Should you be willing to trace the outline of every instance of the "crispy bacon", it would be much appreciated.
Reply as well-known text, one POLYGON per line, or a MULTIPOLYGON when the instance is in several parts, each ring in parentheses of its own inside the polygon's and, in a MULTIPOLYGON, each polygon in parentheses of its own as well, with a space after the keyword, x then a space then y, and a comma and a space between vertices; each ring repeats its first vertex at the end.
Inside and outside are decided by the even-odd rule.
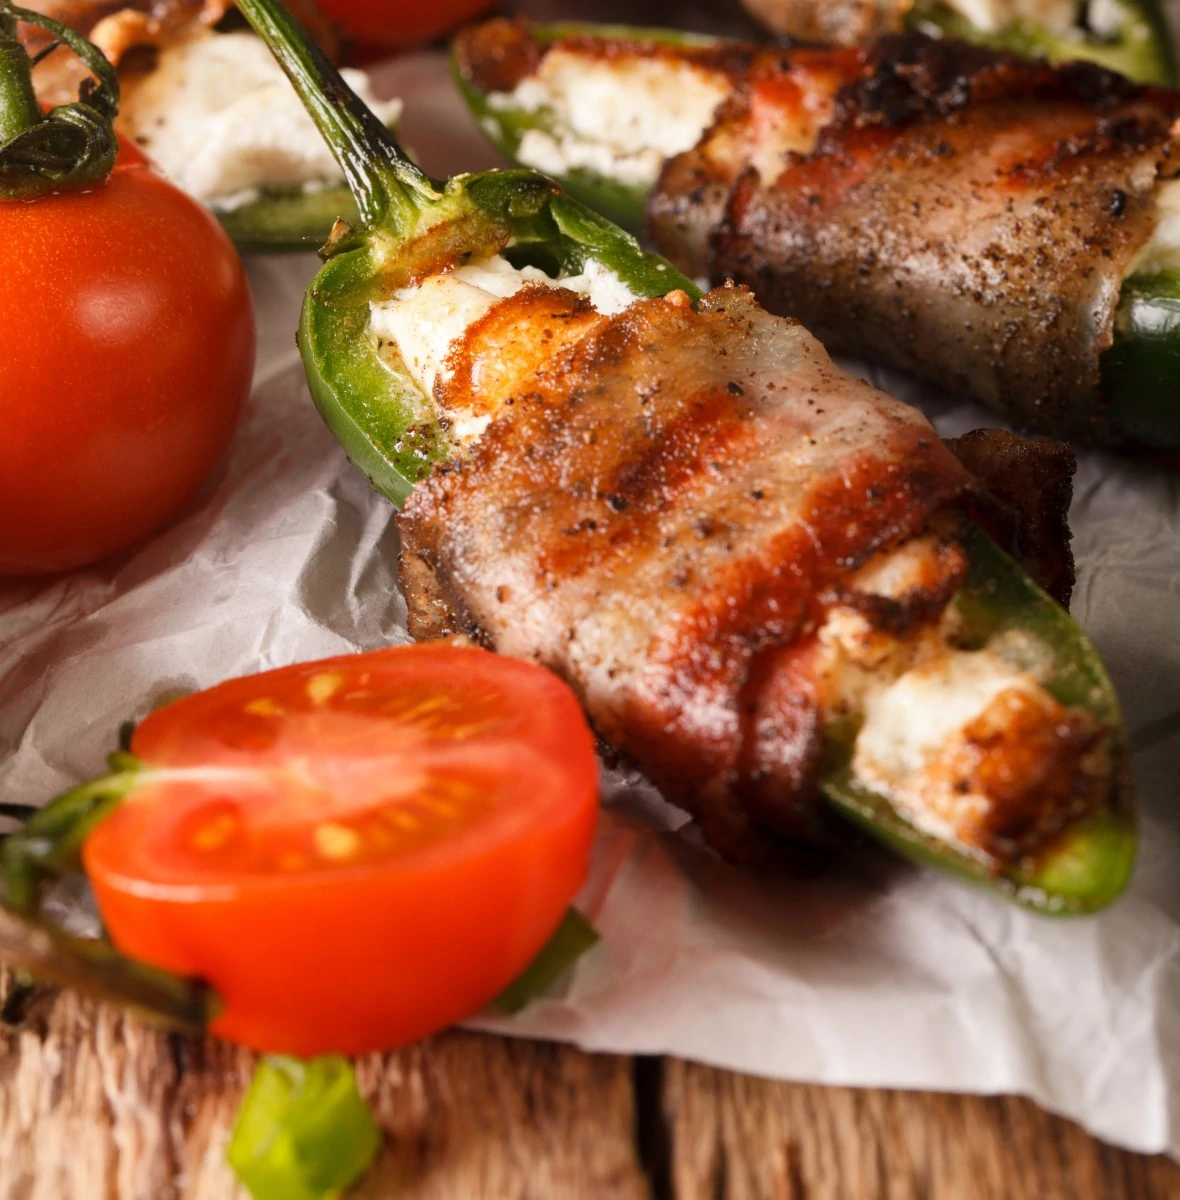
POLYGON ((1067 443, 1041 437, 1019 437, 1001 429, 977 430, 947 441, 948 447, 978 482, 980 488, 968 502, 968 510, 1024 567, 1035 581, 1063 607, 1068 607, 1075 579, 1068 515, 1072 497, 1076 458, 1067 443))
MULTIPOLYGON (((798 836, 815 835, 818 716, 803 673, 794 687, 785 664, 821 616, 825 597, 873 553, 924 529, 933 512, 967 492, 971 479, 918 413, 842 373, 799 324, 770 317, 744 289, 719 289, 695 310, 683 294, 637 303, 618 317, 595 316, 580 338, 513 373, 497 350, 506 325, 494 319, 469 332, 461 354, 497 363, 498 418, 468 454, 442 466, 413 492, 400 520, 417 632, 472 632, 504 653, 542 661, 574 684, 598 730, 700 819, 709 839, 733 857, 755 854, 758 827, 798 836)), ((458 372, 439 398, 449 406, 467 406, 465 376, 458 372)), ((548 300, 549 315, 558 296, 572 319, 585 319, 585 302, 558 290, 548 300)))
POLYGON ((770 309, 798 316, 827 346, 898 366, 948 389, 974 396, 1020 427, 1107 443, 1115 436, 1106 422, 1099 359, 1110 344, 1122 280, 1155 227, 1157 181, 1179 170, 1173 150, 1180 95, 1143 89, 1088 63, 1055 68, 976 47, 909 34, 883 38, 864 54, 862 69, 833 94, 831 117, 808 154, 786 154, 776 179, 735 160, 731 147, 754 141, 757 88, 740 89, 700 146, 668 164, 650 209, 652 237, 682 268, 748 283, 770 309), (702 186, 725 198, 702 215, 692 209, 702 186))
POLYGON ((824 51, 800 49, 762 51, 752 58, 750 68, 717 115, 712 129, 691 149, 667 161, 648 203, 648 230, 661 252, 688 274, 697 277, 709 275, 712 264, 712 240, 727 218, 734 186, 752 167, 773 179, 788 161, 809 154, 834 112, 837 94, 842 86, 856 79, 864 69, 863 55, 857 50, 824 51))
MULTIPOLYGON (((825 727, 874 675, 884 685, 917 663, 937 667, 949 652, 940 624, 969 566, 959 536, 960 512, 984 513, 1020 547, 1046 553, 1067 503, 1072 459, 1067 447, 994 432, 969 435, 954 444, 960 458, 1003 480, 1004 504, 986 501, 966 470, 918 413, 841 372, 799 323, 767 315, 744 288, 718 288, 695 309, 683 293, 637 303, 619 316, 605 317, 566 289, 531 286, 492 307, 454 346, 434 392, 441 410, 491 417, 489 430, 415 489, 401 517, 402 581, 415 638, 464 635, 505 653, 542 662, 573 684, 600 734, 699 819, 708 839, 731 859, 758 860, 782 854, 782 838, 823 842, 833 835, 817 789, 825 727)), ((1023 685, 979 714, 903 798, 999 863, 1031 851, 1055 830, 1063 796, 1072 815, 1093 805, 1106 783, 1106 744, 1084 716, 1023 685)))

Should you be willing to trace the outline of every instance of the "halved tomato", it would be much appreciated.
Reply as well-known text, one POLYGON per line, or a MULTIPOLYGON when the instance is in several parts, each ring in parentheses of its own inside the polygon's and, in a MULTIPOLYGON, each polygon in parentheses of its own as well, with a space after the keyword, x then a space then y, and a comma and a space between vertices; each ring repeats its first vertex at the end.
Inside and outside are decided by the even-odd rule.
POLYGON ((259 1049, 309 1056, 329 1052, 355 1053, 397 1046, 445 1027, 481 1008, 526 967, 553 933, 585 876, 597 812, 597 767, 592 736, 569 687, 543 668, 471 648, 429 643, 304 664, 231 681, 158 710, 137 728, 131 750, 148 766, 144 781, 87 839, 82 858, 114 944, 131 957, 211 982, 226 1004, 211 1031, 259 1049))

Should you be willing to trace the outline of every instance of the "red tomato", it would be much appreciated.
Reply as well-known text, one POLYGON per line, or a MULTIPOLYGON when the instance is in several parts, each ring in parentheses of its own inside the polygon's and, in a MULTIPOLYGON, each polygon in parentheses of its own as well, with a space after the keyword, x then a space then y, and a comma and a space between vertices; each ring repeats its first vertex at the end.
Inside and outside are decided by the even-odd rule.
POLYGON ((418 0, 317 0, 317 7, 330 18, 338 22, 350 37, 373 48, 395 49, 422 44, 451 29, 490 7, 492 0, 436 0, 432 3, 422 3, 418 0))
POLYGON ((135 142, 121 135, 118 135, 119 152, 115 169, 138 166, 150 167, 150 161, 144 153, 135 142))
POLYGON ((232 681, 160 709, 137 729, 131 749, 148 765, 172 772, 139 788, 88 838, 83 857, 105 924, 116 945, 131 957, 210 981, 226 1004, 212 1032, 263 1050, 307 1056, 331 1052, 358 1053, 400 1045, 439 1030, 479 1009, 522 972, 552 935, 585 876, 596 816, 597 766, 591 734, 570 689, 543 668, 477 650, 434 643, 305 664, 232 681))
POLYGON ((144 166, 140 152, 125 145, 116 169, 102 186, 20 202, 0 200, 0 326, 6 331, 0 373, 0 573, 48 572, 83 565, 124 547, 176 515, 206 479, 229 440, 250 387, 255 341, 253 311, 242 265, 230 241, 205 209, 144 166))

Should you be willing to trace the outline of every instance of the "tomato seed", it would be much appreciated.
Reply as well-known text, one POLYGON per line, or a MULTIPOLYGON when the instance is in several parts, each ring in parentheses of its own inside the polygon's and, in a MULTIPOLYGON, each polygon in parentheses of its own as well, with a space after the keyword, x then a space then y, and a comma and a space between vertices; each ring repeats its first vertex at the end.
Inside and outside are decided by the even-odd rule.
POLYGON ((220 848, 234 835, 238 827, 238 819, 234 814, 223 812, 196 830, 191 839, 191 843, 194 849, 208 851, 220 848))
POLYGON ((338 691, 345 681, 341 674, 330 672, 323 672, 310 677, 306 685, 306 691, 313 704, 317 706, 322 706, 338 691))
POLYGON ((325 823, 315 829, 313 839, 316 849, 324 858, 341 859, 352 857, 361 849, 361 839, 355 831, 345 826, 333 823, 325 823))

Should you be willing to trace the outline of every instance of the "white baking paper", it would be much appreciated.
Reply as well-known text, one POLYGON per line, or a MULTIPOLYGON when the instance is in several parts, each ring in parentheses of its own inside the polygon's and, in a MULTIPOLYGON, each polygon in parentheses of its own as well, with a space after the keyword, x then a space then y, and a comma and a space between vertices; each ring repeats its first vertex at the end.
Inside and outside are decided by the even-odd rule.
MULTIPOLYGON (((1141 860, 1129 896, 1098 918, 1040 918, 957 882, 867 852, 820 879, 798 881, 732 868, 706 849, 681 815, 637 782, 609 773, 592 877, 579 901, 603 937, 558 991, 516 1017, 481 1022, 506 1033, 568 1040, 590 1049, 679 1055, 759 1074, 830 1083, 1027 1094, 1117 1144, 1180 1156, 1180 823, 1173 812, 1180 781, 1180 479, 1100 454, 1083 454, 1073 515, 1080 580, 1073 609, 1106 658, 1126 708, 1143 816, 1141 860)), ((0 584, 0 790, 8 798, 41 799, 100 769, 121 721, 142 716, 164 691, 208 685, 237 674, 405 639, 393 511, 347 462, 311 406, 295 353, 293 333, 300 294, 316 261, 274 258, 249 264, 261 331, 258 381, 246 420, 217 476, 186 515, 157 537, 103 565, 50 581, 0 584)), ((449 92, 441 59, 404 59, 385 80, 409 101, 405 135, 436 173, 492 161, 449 92)), ((989 421, 987 414, 923 396, 943 428, 954 433, 989 421)), ((880 375, 878 383, 919 399, 903 380, 880 375)))

